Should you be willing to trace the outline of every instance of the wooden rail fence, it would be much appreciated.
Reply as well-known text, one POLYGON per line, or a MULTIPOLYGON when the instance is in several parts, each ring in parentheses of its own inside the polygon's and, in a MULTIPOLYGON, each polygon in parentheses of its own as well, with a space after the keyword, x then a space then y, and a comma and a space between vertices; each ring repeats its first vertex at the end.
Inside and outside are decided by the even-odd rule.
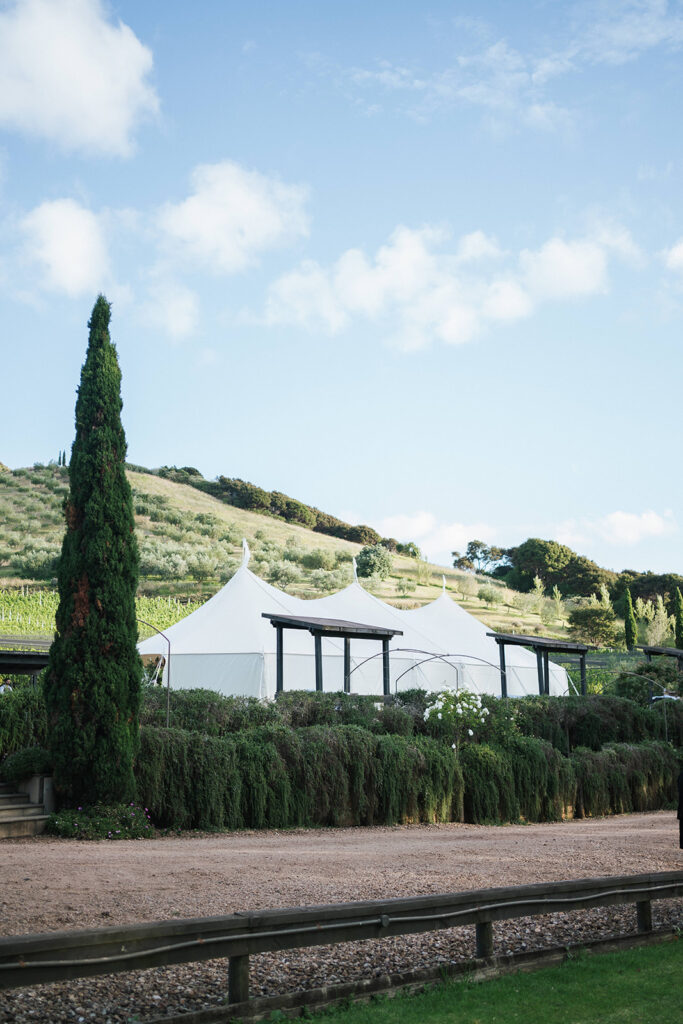
POLYGON ((638 933, 652 931, 651 901, 683 896, 683 870, 662 873, 593 878, 405 898, 236 913, 232 915, 0 938, 0 989, 218 958, 229 957, 228 982, 229 1004, 244 1003, 249 999, 249 956, 262 952, 380 938, 476 924, 477 958, 490 958, 493 953, 493 923, 499 920, 635 902, 638 933))

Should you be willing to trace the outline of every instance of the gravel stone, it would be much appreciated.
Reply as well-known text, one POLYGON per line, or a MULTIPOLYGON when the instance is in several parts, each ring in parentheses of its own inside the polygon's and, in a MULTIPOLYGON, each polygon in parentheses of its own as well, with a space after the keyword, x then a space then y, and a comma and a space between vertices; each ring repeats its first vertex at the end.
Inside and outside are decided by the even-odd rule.
MULTIPOLYGON (((220 914, 246 910, 397 897, 576 878, 683 869, 683 853, 678 848, 678 824, 672 811, 536 825, 479 826, 459 824, 184 835, 153 840, 82 842, 41 837, 3 841, 3 887, 0 896, 0 935, 11 935, 220 914)), ((127 1024, 221 1005, 227 998, 227 960, 204 962, 0 992, 0 1024, 72 1024, 87 1021, 127 1024)), ((256 955, 250 959, 252 995, 269 995, 460 961, 475 956, 475 928, 467 926, 439 932, 256 955)), ((635 907, 626 905, 494 923, 494 953, 508 953, 636 932, 635 907)), ((683 928, 683 900, 654 901, 653 928, 683 928)))

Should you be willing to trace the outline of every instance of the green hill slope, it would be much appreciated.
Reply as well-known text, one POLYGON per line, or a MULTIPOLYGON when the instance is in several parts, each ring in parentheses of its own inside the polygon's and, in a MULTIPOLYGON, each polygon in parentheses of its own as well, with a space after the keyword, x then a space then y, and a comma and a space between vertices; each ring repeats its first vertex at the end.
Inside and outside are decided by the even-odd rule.
MULTIPOLYGON (((258 576, 299 597, 312 598, 341 588, 352 580, 351 560, 362 546, 266 515, 231 506, 189 485, 148 473, 128 471, 133 493, 141 558, 140 597, 162 599, 167 612, 158 619, 149 603, 141 615, 162 628, 214 593, 235 572, 242 558, 242 538, 246 538, 252 553, 250 567, 258 576)), ((55 587, 55 570, 63 532, 62 503, 68 487, 68 469, 51 465, 0 472, 0 632, 43 633, 52 614, 49 596, 35 597, 44 613, 29 615, 26 591, 49 591, 55 587), (23 597, 24 611, 10 621, 11 601, 23 597)), ((493 580, 394 553, 392 572, 387 580, 370 579, 362 582, 372 593, 400 607, 412 607, 433 600, 441 592, 443 575, 451 597, 491 627, 508 631, 565 635, 564 622, 551 617, 550 601, 545 603, 542 623, 531 595, 518 594, 493 580)))

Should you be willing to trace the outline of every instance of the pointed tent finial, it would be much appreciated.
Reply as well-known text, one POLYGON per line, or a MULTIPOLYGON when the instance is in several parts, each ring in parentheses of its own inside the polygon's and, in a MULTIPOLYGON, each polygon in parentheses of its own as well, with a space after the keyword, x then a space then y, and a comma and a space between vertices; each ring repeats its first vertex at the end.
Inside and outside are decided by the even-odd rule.
POLYGON ((243 551, 242 566, 245 567, 248 565, 250 558, 250 550, 246 538, 243 538, 242 545, 243 551))
POLYGON ((354 581, 358 582, 357 565, 357 564, 355 556, 354 556, 352 560, 353 569, 354 581))
POLYGON ((446 579, 445 575, 442 575, 442 591, 445 595, 446 591, 446 579))

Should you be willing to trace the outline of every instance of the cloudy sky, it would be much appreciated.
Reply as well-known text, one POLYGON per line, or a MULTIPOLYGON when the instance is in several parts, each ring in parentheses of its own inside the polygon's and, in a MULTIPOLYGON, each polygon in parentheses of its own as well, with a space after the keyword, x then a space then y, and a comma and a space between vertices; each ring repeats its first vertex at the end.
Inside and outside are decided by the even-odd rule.
POLYGON ((131 462, 196 466, 207 476, 236 475, 418 544, 439 561, 474 537, 507 546, 530 536, 558 538, 608 567, 683 571, 680 453, 683 296, 683 4, 658 0, 476 2, 207 0, 192 6, 181 0, 0 0, 0 329, 3 423, 0 460, 13 467, 53 458, 72 441, 75 391, 87 340, 87 318, 100 289, 113 303, 112 332, 122 364, 124 413, 131 462))

